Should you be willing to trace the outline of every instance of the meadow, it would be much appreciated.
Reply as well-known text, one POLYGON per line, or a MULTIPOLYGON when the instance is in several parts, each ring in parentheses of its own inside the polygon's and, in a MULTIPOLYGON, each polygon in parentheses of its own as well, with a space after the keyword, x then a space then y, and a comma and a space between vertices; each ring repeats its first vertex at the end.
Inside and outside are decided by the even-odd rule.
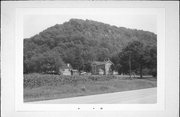
POLYGON ((34 73, 32 74, 25 74, 24 77, 24 102, 27 102, 45 100, 56 99, 73 97, 91 95, 107 93, 118 92, 132 90, 148 88, 157 87, 157 79, 152 77, 138 78, 138 77, 130 79, 131 78, 123 76, 115 75, 106 75, 108 76, 102 75, 91 75, 87 76, 83 75, 79 76, 64 76, 60 75, 44 74, 40 74, 34 73))

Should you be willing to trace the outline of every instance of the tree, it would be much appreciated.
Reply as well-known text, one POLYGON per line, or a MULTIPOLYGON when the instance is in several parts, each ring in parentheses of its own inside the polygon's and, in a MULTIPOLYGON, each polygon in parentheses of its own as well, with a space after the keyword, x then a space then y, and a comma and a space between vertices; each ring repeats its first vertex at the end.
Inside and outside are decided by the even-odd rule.
POLYGON ((142 70, 146 63, 145 60, 145 49, 143 43, 142 43, 138 41, 132 41, 134 42, 129 42, 127 46, 123 49, 122 48, 122 52, 120 54, 120 60, 121 58, 120 62, 123 67, 124 71, 124 72, 128 72, 128 69, 131 76, 131 70, 137 70, 139 69, 140 74, 140 78, 142 78, 142 70))
POLYGON ((113 63, 112 68, 113 72, 114 70, 118 72, 118 74, 124 73, 123 72, 122 65, 120 63, 120 58, 117 52, 116 54, 112 55, 111 60, 113 63))
POLYGON ((55 71, 55 73, 58 73, 59 72, 59 68, 65 65, 65 64, 58 53, 50 51, 43 53, 42 57, 39 59, 40 69, 41 71, 39 72, 46 72, 44 73, 55 71))
POLYGON ((39 73, 46 73, 54 71, 56 73, 60 72, 59 71, 59 68, 65 65, 65 64, 58 53, 56 52, 50 51, 49 51, 42 53, 33 55, 31 58, 27 59, 25 59, 24 64, 24 73, 30 73, 34 72, 39 73))
POLYGON ((149 72, 149 73, 155 77, 156 77, 157 73, 157 47, 155 46, 146 46, 145 50, 146 48, 146 57, 145 55, 146 59, 145 57, 146 62, 146 66, 150 69, 149 72))
POLYGON ((81 55, 82 53, 81 49, 80 48, 76 48, 75 51, 75 57, 73 61, 73 64, 74 68, 78 69, 78 71, 82 70, 83 69, 84 61, 81 55))

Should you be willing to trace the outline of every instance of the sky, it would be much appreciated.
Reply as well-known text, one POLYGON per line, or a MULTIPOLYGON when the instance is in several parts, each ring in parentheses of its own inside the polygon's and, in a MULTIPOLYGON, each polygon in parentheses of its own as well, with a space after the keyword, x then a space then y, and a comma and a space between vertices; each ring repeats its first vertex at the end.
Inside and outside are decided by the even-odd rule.
POLYGON ((82 19, 87 20, 85 19, 92 20, 102 22, 107 24, 114 25, 118 27, 124 27, 128 28, 141 30, 153 32, 153 33, 157 34, 157 30, 156 23, 157 22, 156 15, 140 14, 118 14, 118 12, 113 13, 104 11, 81 12, 79 9, 79 12, 67 12, 60 14, 44 14, 26 15, 24 17, 24 26, 23 24, 24 32, 24 38, 28 38, 35 35, 49 27, 53 26, 56 24, 63 24, 63 23, 68 21, 72 18, 82 19))

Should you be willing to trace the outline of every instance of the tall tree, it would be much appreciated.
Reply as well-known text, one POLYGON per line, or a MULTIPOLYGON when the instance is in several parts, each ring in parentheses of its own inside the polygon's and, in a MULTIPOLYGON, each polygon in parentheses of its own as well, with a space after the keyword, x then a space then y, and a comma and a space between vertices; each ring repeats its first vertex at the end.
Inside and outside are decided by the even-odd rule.
POLYGON ((83 69, 84 61, 82 57, 82 52, 80 48, 76 48, 75 51, 75 56, 73 64, 74 68, 78 69, 78 71, 82 70, 83 69))
POLYGON ((145 49, 143 43, 142 43, 138 41, 132 41, 134 42, 129 42, 127 46, 123 49, 122 50, 121 54, 120 52, 120 57, 121 61, 120 61, 123 66, 123 67, 125 70, 125 72, 128 72, 128 69, 130 73, 131 71, 132 70, 139 70, 140 74, 140 78, 144 77, 142 75, 143 73, 142 72, 143 68, 145 65, 146 64, 145 59, 145 49))

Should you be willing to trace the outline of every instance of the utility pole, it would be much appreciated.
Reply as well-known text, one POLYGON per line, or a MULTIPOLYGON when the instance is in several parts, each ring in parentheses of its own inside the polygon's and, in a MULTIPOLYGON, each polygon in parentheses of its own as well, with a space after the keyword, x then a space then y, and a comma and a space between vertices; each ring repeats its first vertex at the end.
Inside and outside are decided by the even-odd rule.
POLYGON ((130 79, 131 77, 131 52, 129 55, 129 69, 130 79))

